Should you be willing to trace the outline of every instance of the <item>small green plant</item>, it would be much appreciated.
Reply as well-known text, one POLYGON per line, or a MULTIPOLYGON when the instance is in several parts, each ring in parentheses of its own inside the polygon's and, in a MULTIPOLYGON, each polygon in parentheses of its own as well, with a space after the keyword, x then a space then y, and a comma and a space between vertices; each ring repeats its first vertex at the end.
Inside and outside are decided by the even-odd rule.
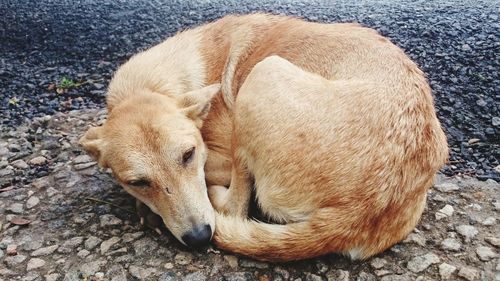
POLYGON ((66 77, 63 77, 60 82, 61 83, 57 84, 56 89, 57 93, 62 94, 60 93, 64 93, 68 91, 68 89, 75 88, 77 85, 74 81, 66 77))

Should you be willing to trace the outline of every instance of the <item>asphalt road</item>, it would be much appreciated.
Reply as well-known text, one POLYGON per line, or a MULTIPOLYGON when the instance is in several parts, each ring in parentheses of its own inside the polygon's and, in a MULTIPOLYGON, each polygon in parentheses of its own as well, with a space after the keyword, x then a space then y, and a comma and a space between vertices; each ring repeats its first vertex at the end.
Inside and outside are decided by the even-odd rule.
POLYGON ((358 22, 377 29, 406 51, 425 71, 434 90, 438 115, 447 133, 451 149, 450 164, 442 170, 446 175, 467 174, 483 179, 491 178, 499 180, 500 130, 500 100, 499 58, 500 50, 499 1, 250 1, 159 1, 101 1, 5 0, 0 2, 0 122, 3 133, 21 124, 28 123, 35 117, 73 109, 103 107, 106 86, 114 70, 133 54, 154 44, 182 29, 216 19, 230 13, 245 13, 259 11, 300 16, 312 21, 329 22, 358 22), (58 89, 62 85, 68 89, 58 89))

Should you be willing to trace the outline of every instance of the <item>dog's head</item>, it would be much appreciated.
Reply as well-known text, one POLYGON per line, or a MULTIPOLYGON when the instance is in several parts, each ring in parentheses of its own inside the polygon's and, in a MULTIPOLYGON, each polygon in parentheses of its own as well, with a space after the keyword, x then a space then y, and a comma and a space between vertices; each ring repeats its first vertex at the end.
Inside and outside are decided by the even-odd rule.
POLYGON ((90 128, 80 140, 81 144, 88 153, 95 157, 102 168, 111 168, 117 180, 126 191, 147 205, 153 211, 161 216, 165 224, 176 238, 186 245, 195 247, 206 244, 210 241, 215 227, 214 211, 207 196, 204 168, 207 156, 207 150, 200 132, 203 120, 207 116, 212 98, 220 89, 220 85, 216 84, 202 89, 186 93, 177 99, 154 93, 138 94, 120 103, 112 109, 104 126, 90 128))

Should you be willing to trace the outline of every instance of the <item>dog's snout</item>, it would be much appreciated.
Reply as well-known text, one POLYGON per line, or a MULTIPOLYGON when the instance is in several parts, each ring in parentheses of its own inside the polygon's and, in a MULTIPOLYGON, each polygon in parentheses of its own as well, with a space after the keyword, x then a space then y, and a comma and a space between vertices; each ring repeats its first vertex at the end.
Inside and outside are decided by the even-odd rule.
POLYGON ((189 247, 196 248, 208 245, 211 239, 212 235, 212 230, 210 225, 203 225, 194 228, 189 232, 183 235, 182 239, 189 247))

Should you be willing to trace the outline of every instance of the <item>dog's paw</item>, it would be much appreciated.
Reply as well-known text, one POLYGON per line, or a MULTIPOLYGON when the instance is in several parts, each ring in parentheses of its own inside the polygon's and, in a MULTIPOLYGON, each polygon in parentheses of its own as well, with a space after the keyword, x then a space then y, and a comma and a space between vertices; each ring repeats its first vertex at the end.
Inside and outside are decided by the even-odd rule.
POLYGON ((213 207, 217 210, 217 211, 222 212, 227 199, 228 189, 227 187, 218 185, 213 185, 208 187, 208 195, 213 207))
POLYGON ((147 205, 138 200, 136 200, 136 207, 137 213, 139 216, 141 225, 148 227, 154 230, 159 234, 162 235, 162 230, 161 230, 164 226, 162 218, 151 210, 147 205))

